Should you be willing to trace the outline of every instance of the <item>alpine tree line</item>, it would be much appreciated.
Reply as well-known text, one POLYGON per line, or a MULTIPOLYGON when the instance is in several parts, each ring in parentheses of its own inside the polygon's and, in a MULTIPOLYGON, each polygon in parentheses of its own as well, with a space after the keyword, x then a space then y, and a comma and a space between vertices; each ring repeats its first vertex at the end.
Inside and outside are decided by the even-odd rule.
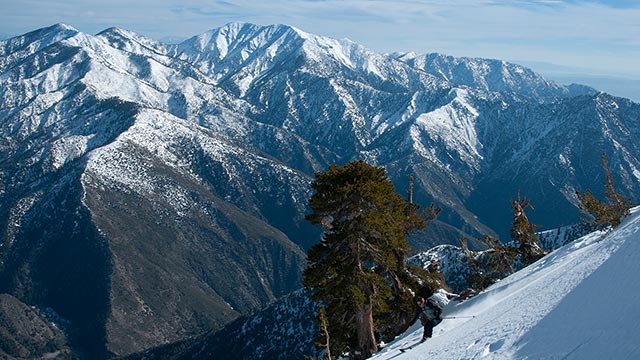
MULTIPOLYGON (((317 320, 319 331, 317 343, 325 360, 346 354, 352 359, 365 359, 377 352, 379 339, 389 341, 407 329, 415 313, 415 299, 417 295, 427 298, 440 288, 448 288, 437 268, 424 269, 406 263, 407 258, 412 251, 406 238, 412 231, 425 228, 428 222, 435 219, 441 210, 433 204, 424 210, 411 201, 411 184, 407 201, 397 193, 383 168, 372 166, 360 159, 341 166, 332 165, 324 172, 318 172, 310 187, 315 191, 309 201, 311 213, 305 217, 311 223, 322 226, 324 230, 321 241, 307 251, 308 265, 303 274, 304 287, 311 290, 312 298, 319 306, 317 320)), ((461 248, 466 252, 473 270, 468 279, 469 288, 479 291, 514 272, 514 264, 525 266, 544 256, 548 251, 543 249, 535 232, 538 226, 529 221, 525 209, 533 207, 528 199, 519 195, 512 202, 513 218, 511 236, 517 247, 507 246, 491 236, 485 236, 483 242, 487 248, 488 260, 481 264, 468 248, 466 241, 461 241, 461 248)), ((584 194, 576 191, 580 209, 586 216, 583 221, 598 227, 616 226, 628 212, 630 200, 615 191, 605 155, 603 165, 606 177, 605 201, 598 201, 588 189, 584 194)))

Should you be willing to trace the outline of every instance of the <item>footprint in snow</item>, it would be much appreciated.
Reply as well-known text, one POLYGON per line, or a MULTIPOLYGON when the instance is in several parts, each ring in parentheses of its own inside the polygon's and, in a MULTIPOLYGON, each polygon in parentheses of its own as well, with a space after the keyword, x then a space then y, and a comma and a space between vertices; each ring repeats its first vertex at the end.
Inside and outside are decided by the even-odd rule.
POLYGON ((480 353, 480 357, 485 357, 489 356, 493 353, 500 349, 504 344, 505 341, 502 339, 485 346, 481 354, 480 353))
POLYGON ((491 344, 490 343, 489 350, 490 352, 494 352, 500 349, 504 344, 504 339, 502 339, 498 341, 491 344))

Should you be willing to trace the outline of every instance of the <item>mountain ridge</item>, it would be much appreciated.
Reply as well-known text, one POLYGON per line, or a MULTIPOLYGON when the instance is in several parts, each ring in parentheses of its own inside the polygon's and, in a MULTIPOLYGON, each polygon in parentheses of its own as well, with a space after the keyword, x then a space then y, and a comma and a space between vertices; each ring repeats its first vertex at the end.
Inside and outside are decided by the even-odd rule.
POLYGON ((587 86, 574 84, 567 86, 548 80, 526 67, 501 60, 480 58, 456 57, 433 53, 418 55, 411 53, 391 55, 418 68, 435 75, 458 86, 462 85, 487 91, 516 93, 524 97, 532 97, 540 101, 548 101, 563 97, 570 97, 582 95, 595 94, 596 90, 587 86))
POLYGON ((300 287, 305 250, 318 241, 321 232, 303 220, 313 174, 329 165, 362 158, 385 169, 401 194, 407 191, 407 175, 415 177, 414 199, 421 204, 435 203, 444 208, 438 220, 410 240, 420 251, 442 242, 457 243, 458 238, 497 233, 504 238, 510 222, 509 201, 520 189, 532 198, 548 228, 577 220, 573 189, 604 188, 598 159, 606 152, 620 187, 636 199, 639 193, 640 147, 637 140, 640 105, 597 92, 570 96, 570 89, 544 84, 551 92, 496 91, 460 81, 457 85, 399 59, 374 52, 352 42, 313 35, 284 25, 263 26, 235 23, 171 46, 122 29, 110 28, 93 37, 65 25, 56 25, 0 42, 0 216, 0 292, 8 293, 27 303, 50 307, 71 322, 76 332, 99 334, 77 339, 85 350, 102 356, 125 355, 220 327, 300 287), (91 291, 79 296, 73 283, 61 283, 43 269, 54 268, 51 274, 76 278, 91 291), (80 276, 73 273, 88 266, 76 248, 87 252, 98 266, 80 276), (73 294, 87 303, 77 307, 66 305, 65 294, 73 294), (103 281, 89 283, 92 276, 103 281))

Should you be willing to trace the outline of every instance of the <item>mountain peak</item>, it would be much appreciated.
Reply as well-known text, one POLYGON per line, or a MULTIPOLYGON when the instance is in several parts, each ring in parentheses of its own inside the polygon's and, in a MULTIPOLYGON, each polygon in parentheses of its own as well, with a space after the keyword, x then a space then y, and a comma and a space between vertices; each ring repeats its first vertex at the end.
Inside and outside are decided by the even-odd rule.
POLYGON ((47 28, 49 29, 57 31, 72 31, 79 32, 79 30, 78 30, 72 26, 65 23, 57 23, 47 28))
POLYGON ((110 27, 98 33, 97 36, 115 34, 121 35, 119 36, 133 37, 140 36, 135 33, 135 32, 117 27, 110 27))
POLYGON ((237 22, 230 22, 218 28, 212 29, 204 34, 211 33, 218 33, 226 35, 224 36, 234 37, 243 32, 250 31, 255 31, 263 26, 256 25, 251 23, 243 22, 235 21, 237 22))
POLYGON ((147 38, 135 32, 117 27, 110 27, 97 34, 96 37, 101 38, 114 47, 131 52, 140 53, 147 53, 141 47, 145 48, 155 53, 164 54, 168 46, 159 41, 147 38))
POLYGON ((301 35, 312 36, 312 35, 302 30, 291 25, 285 24, 279 24, 261 25, 247 22, 236 21, 230 22, 218 28, 213 29, 208 32, 219 32, 227 34, 236 34, 248 31, 252 32, 259 31, 275 32, 290 31, 295 31, 301 35))
POLYGON ((286 33, 290 33, 307 34, 288 25, 274 25, 264 26, 243 22, 231 22, 218 28, 213 29, 201 34, 186 40, 183 44, 197 45, 199 49, 219 52, 224 57, 228 52, 228 48, 234 44, 239 44, 247 41, 251 41, 253 46, 257 46, 260 39, 264 40, 268 40, 274 36, 286 33))
POLYGON ((16 36, 0 42, 0 69, 2 71, 21 59, 30 55, 52 44, 73 37, 81 32, 72 27, 63 23, 59 23, 51 26, 35 30, 31 32, 22 35, 16 36))
POLYGON ((18 36, 13 38, 31 39, 43 41, 54 38, 59 40, 63 38, 67 38, 72 36, 80 32, 80 31, 69 25, 62 23, 58 23, 53 25, 32 31, 23 35, 18 36))
POLYGON ((416 68, 423 70, 451 83, 455 86, 465 86, 491 92, 506 92, 516 94, 520 97, 531 98, 544 102, 551 101, 561 98, 582 95, 590 95, 596 93, 594 89, 584 86, 565 86, 544 78, 543 76, 524 66, 497 59, 493 59, 465 57, 457 57, 436 53, 430 53, 419 55, 412 53, 396 53, 391 56, 416 68))

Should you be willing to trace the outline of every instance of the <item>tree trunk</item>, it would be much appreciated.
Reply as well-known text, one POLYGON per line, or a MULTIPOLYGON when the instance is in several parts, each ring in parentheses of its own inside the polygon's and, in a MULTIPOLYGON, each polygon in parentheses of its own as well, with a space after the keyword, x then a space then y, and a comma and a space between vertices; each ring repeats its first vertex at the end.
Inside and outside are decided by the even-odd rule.
POLYGON ((374 333, 373 308, 373 304, 369 302, 362 305, 356 316, 356 326, 358 341, 358 350, 359 354, 356 354, 355 359, 366 359, 378 351, 378 347, 376 341, 374 333))

